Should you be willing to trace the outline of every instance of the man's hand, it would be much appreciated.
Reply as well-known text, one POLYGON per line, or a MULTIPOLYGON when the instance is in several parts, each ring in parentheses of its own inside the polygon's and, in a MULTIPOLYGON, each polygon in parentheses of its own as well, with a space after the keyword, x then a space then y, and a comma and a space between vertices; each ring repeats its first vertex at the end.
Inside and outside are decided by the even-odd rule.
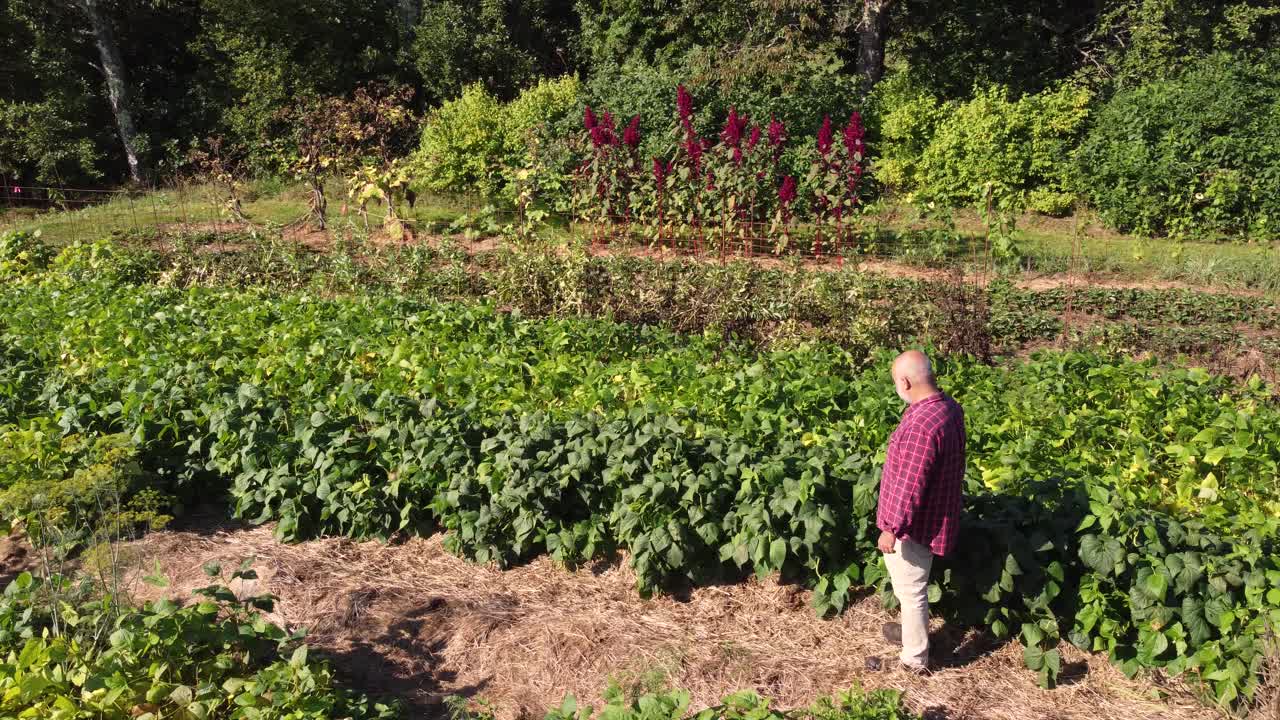
POLYGON ((895 551, 896 538, 893 534, 883 530, 878 539, 878 547, 881 552, 885 554, 893 554, 895 551))

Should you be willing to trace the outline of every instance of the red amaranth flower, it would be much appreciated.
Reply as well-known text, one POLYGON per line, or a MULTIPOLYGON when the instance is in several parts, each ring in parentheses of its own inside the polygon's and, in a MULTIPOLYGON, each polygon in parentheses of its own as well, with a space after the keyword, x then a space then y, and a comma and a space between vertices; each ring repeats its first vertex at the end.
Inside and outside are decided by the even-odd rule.
POLYGON ((624 132, 622 140, 623 144, 632 149, 636 149, 640 142, 640 119, 639 115, 634 115, 624 132))
POLYGON ((760 126, 752 126, 750 134, 748 138, 747 145, 748 150, 753 150, 760 141, 762 132, 760 126))
POLYGON ((818 151, 825 159, 829 154, 832 147, 833 136, 831 120, 829 115, 824 115, 823 123, 818 133, 817 139, 818 151))
POLYGON ((850 159, 854 161, 860 161, 864 154, 864 145, 863 141, 865 134, 860 114, 854 110, 844 130, 844 143, 850 159))
POLYGON ((660 187, 670 169, 670 164, 664 164, 661 160, 656 157, 652 158, 653 166, 653 170, 652 170, 655 181, 656 181, 660 187))
POLYGON ((768 129, 769 144, 776 148, 781 146, 786 141, 786 132, 785 125, 775 117, 771 119, 768 129))
POLYGON ((850 172, 847 182, 850 191, 856 194, 857 185, 864 172, 863 161, 866 155, 864 142, 865 132, 860 114, 855 110, 851 115, 844 131, 844 143, 846 148, 848 160, 851 165, 850 172))
POLYGON ((704 150, 703 143, 696 135, 690 134, 684 144, 684 149, 689 156, 694 174, 696 175, 700 172, 702 155, 704 150))
POLYGON ((739 116, 736 111, 736 109, 731 107, 728 118, 721 134, 721 138, 726 145, 736 148, 740 145, 743 132, 749 123, 749 119, 745 115, 739 116))
POLYGON ((787 207, 796 199, 797 195, 796 181, 792 176, 788 175, 783 177, 781 185, 778 192, 779 199, 783 206, 787 207))
POLYGON ((683 125, 688 132, 692 133, 693 100, 691 96, 682 84, 677 87, 677 107, 679 116, 683 125))
POLYGON ((607 111, 603 113, 598 122, 590 131, 593 144, 596 148, 616 146, 618 142, 614 120, 611 114, 607 111))
POLYGON ((585 109, 584 114, 584 129, 588 131, 594 130, 597 125, 597 119, 593 112, 592 108, 588 105, 585 109))

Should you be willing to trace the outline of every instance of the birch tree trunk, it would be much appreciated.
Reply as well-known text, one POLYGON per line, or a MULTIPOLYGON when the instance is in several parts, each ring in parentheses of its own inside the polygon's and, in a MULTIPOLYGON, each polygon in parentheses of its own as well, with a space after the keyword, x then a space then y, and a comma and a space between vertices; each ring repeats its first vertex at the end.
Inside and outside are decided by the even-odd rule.
POLYGON ((149 174, 143 154, 142 140, 135 126, 132 111, 131 97, 126 68, 110 20, 101 7, 101 0, 76 0, 79 6, 87 16, 101 60, 101 68, 106 82, 109 100, 128 163, 130 176, 135 183, 147 182, 149 174))

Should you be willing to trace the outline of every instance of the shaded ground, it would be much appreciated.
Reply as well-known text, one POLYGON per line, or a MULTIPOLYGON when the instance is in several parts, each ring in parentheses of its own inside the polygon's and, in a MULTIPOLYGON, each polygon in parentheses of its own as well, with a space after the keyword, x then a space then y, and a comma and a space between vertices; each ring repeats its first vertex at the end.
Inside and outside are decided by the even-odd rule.
POLYGON ((777 707, 793 707, 855 684, 906 690, 911 708, 932 718, 1175 720, 1218 717, 1177 684, 1128 680, 1105 660, 1064 645, 1064 686, 1049 692, 1036 687, 1034 675, 1022 667, 1019 645, 993 646, 979 637, 938 628, 936 644, 947 668, 930 678, 917 678, 895 668, 893 650, 880 639, 880 625, 888 618, 874 598, 864 598, 840 619, 820 620, 809 607, 809 592, 769 580, 695 590, 686 598, 640 599, 625 561, 569 573, 544 558, 506 572, 472 565, 445 552, 439 536, 396 544, 329 539, 290 545, 275 542, 269 529, 216 528, 156 533, 130 546, 141 577, 157 559, 173 584, 164 591, 133 581, 141 599, 165 593, 181 598, 207 582, 201 566, 212 559, 232 566, 251 556, 261 579, 237 589, 245 593, 272 592, 280 598, 273 620, 291 629, 308 627, 312 645, 328 654, 347 679, 363 688, 403 697, 412 704, 411 717, 439 716, 444 696, 480 697, 493 704, 500 718, 540 718, 568 692, 596 706, 611 678, 636 692, 677 686, 691 691, 695 706, 704 706, 732 691, 751 688, 773 699, 777 707), (885 671, 867 671, 867 656, 883 658, 885 671))
POLYGON ((23 571, 32 570, 35 566, 35 559, 31 553, 31 549, 25 538, 19 532, 15 531, 6 537, 0 538, 0 591, 4 588, 11 580, 23 571))

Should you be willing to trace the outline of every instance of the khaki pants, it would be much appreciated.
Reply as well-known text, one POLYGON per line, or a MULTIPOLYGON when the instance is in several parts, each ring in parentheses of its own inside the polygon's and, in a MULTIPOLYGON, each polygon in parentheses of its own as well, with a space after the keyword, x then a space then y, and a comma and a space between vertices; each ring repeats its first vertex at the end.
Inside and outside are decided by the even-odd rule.
POLYGON ((927 591, 933 555, 929 547, 907 540, 897 540, 895 552, 884 556, 894 593, 901 606, 902 651, 900 657, 903 664, 918 667, 927 667, 929 655, 929 612, 927 591))

